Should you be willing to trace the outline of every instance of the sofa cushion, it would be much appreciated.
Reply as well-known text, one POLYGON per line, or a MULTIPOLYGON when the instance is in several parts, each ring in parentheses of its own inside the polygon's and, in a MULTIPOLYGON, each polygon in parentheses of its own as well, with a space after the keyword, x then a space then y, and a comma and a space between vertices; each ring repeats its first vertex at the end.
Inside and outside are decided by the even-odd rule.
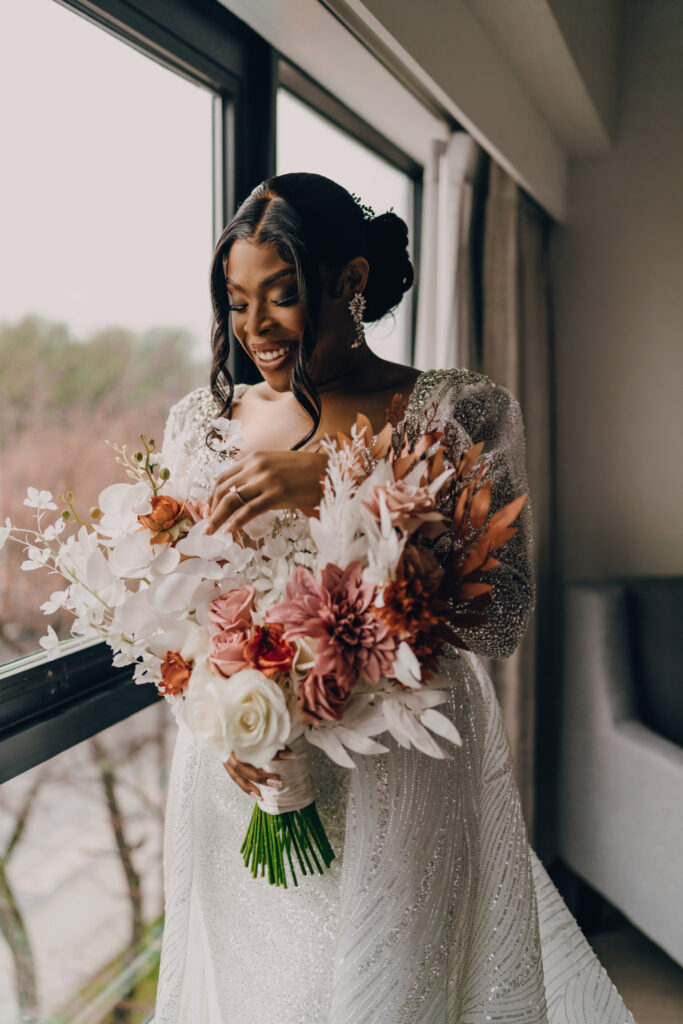
POLYGON ((665 738, 683 746, 683 577, 633 579, 626 584, 633 649, 642 721, 665 738))

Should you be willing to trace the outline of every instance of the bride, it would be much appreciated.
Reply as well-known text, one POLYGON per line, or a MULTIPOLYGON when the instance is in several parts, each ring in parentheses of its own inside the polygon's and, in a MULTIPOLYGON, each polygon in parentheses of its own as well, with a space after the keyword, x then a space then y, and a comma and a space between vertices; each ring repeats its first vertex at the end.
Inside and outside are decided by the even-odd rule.
MULTIPOLYGON (((494 598, 488 622, 462 630, 469 651, 449 649, 438 665, 449 695, 443 708, 464 739, 451 760, 434 760, 383 735, 388 754, 355 757, 356 769, 341 768, 314 746, 309 749, 318 809, 336 856, 329 871, 301 879, 297 889, 271 886, 245 869, 239 849, 260 785, 278 788, 279 776, 231 758, 223 767, 196 746, 187 727, 180 725, 169 782, 164 855, 166 913, 154 1024, 481 1024, 486 1021, 526 1024, 633 1024, 631 1017, 528 842, 498 702, 478 655, 503 658, 511 654, 524 634, 534 601, 530 506, 527 500, 514 537, 501 550, 501 564, 488 572, 494 598)), ((396 307, 413 281, 406 224, 392 212, 371 218, 344 188, 319 174, 295 173, 271 178, 255 188, 223 231, 211 265, 211 288, 214 318, 211 387, 191 392, 170 410, 164 444, 166 465, 200 469, 194 497, 209 501, 209 530, 238 530, 268 509, 316 506, 326 459, 320 440, 348 430, 361 410, 379 433, 395 394, 405 398, 408 429, 414 433, 436 417, 450 459, 483 440, 494 511, 527 490, 522 418, 512 393, 480 374, 462 368, 422 372, 378 358, 364 342, 362 321, 374 322, 396 307), (264 379, 254 386, 234 385, 227 369, 231 330, 264 379), (219 415, 241 421, 242 444, 228 456, 213 444, 212 423, 219 415)))

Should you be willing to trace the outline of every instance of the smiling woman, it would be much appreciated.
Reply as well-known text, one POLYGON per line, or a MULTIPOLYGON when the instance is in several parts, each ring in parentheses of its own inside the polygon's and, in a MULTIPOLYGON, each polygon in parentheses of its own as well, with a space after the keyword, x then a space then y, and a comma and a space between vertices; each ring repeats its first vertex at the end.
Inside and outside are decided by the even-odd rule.
MULTIPOLYGON (((162 455, 171 473, 192 481, 186 499, 202 505, 209 532, 256 559, 263 531, 273 530, 273 563, 267 577, 237 575, 228 567, 190 595, 193 609, 209 598, 232 606, 213 657, 195 660, 201 695, 228 694, 244 661, 263 640, 276 664, 268 681, 291 697, 292 731, 274 759, 252 763, 239 745, 222 747, 220 757, 202 747, 181 719, 169 787, 165 845, 166 916, 155 1024, 223 1024, 227 1021, 257 1021, 261 1024, 458 1024, 492 1019, 526 1024, 632 1024, 631 1018, 529 845, 496 692, 477 655, 503 659, 513 653, 526 630, 535 597, 530 501, 508 536, 503 511, 527 492, 522 415, 514 395, 485 376, 464 368, 424 372, 381 359, 363 342, 363 322, 373 322, 395 307, 413 280, 405 223, 391 212, 368 218, 349 193, 330 179, 304 172, 272 177, 253 190, 220 236, 210 270, 214 318, 211 387, 190 392, 169 413, 162 455), (349 432, 360 411, 377 433, 390 410, 384 440, 399 466, 415 460, 421 474, 439 440, 440 473, 477 475, 467 458, 481 458, 490 508, 505 551, 487 564, 485 590, 494 592, 485 613, 463 618, 458 605, 436 602, 436 581, 451 577, 462 543, 462 501, 447 490, 438 494, 438 523, 415 562, 406 556, 400 518, 416 514, 416 477, 401 493, 373 491, 383 528, 360 554, 362 512, 343 502, 378 451, 373 445, 335 477, 321 502, 321 477, 338 456, 322 440, 349 432), (278 847, 265 816, 310 809, 311 790, 303 778, 315 780, 315 802, 335 856, 294 888, 251 875, 239 849, 255 796, 263 812, 243 846, 278 847), (444 709, 443 737, 454 728, 463 741, 452 756, 429 756, 394 732, 380 692, 388 685, 433 696, 444 709), (349 744, 355 756, 330 760, 325 753, 342 721, 353 688, 367 695, 387 745, 349 744), (260 384, 234 386, 226 364, 234 338, 262 372, 260 384), (413 622, 408 648, 415 676, 390 666, 387 651, 403 641, 407 621, 413 622), (310 542, 297 535, 298 509, 320 507, 310 542), (235 415, 230 453, 211 435, 235 415), (332 489, 343 497, 338 516, 323 526, 332 489), (457 630, 458 645, 436 643, 449 630, 457 630), (302 674, 295 689, 282 661, 302 674), (319 581, 305 566, 321 561, 319 581), (400 505, 398 521, 388 510, 392 500, 400 505), (286 803, 305 790, 305 803, 286 803), (423 643, 428 621, 433 643, 423 643)), ((481 502, 471 518, 488 518, 481 502)))

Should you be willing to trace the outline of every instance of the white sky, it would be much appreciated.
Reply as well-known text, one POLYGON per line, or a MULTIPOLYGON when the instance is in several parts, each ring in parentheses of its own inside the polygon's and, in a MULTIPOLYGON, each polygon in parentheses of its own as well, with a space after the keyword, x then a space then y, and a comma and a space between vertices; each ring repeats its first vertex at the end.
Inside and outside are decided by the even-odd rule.
MULTIPOLYGON (((79 338, 98 328, 116 325, 140 331, 155 327, 183 327, 195 335, 197 357, 208 355, 211 318, 208 272, 213 249, 211 173, 211 93, 162 67, 53 0, 1 0, 0 13, 0 320, 15 321, 30 312, 66 323, 79 338)), ((278 106, 278 171, 307 170, 329 175, 357 194, 379 214, 392 206, 399 215, 410 218, 408 178, 281 90, 278 106)), ((384 354, 398 356, 402 347, 408 303, 395 328, 391 319, 367 332, 387 342, 372 346, 384 354)))
POLYGON ((30 312, 66 322, 79 337, 98 327, 118 325, 139 331, 158 326, 187 327, 208 352, 211 313, 208 274, 213 247, 211 205, 211 94, 169 71, 52 0, 1 0, 0 11, 0 320, 16 320, 30 312))

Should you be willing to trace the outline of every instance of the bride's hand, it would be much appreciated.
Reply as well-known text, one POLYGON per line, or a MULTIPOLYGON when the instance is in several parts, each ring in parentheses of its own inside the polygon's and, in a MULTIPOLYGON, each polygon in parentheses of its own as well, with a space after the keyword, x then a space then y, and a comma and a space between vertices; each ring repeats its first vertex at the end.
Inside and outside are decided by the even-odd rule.
MULTIPOLYGON (((268 783, 268 780, 274 780, 279 784, 274 788, 281 788, 282 782, 277 774, 260 769, 246 762, 239 761, 232 753, 229 759, 224 764, 225 769, 236 784, 247 794, 258 798, 262 795, 254 783, 268 783)), ((286 747, 276 754, 273 760, 283 760, 292 756, 290 749, 286 747)))
POLYGON ((251 452, 238 461, 219 477, 209 501, 210 518, 205 532, 213 533, 225 523, 227 532, 235 532, 256 516, 271 509, 286 508, 310 509, 318 505, 321 497, 321 482, 327 463, 327 455, 322 452, 285 451, 251 452))

